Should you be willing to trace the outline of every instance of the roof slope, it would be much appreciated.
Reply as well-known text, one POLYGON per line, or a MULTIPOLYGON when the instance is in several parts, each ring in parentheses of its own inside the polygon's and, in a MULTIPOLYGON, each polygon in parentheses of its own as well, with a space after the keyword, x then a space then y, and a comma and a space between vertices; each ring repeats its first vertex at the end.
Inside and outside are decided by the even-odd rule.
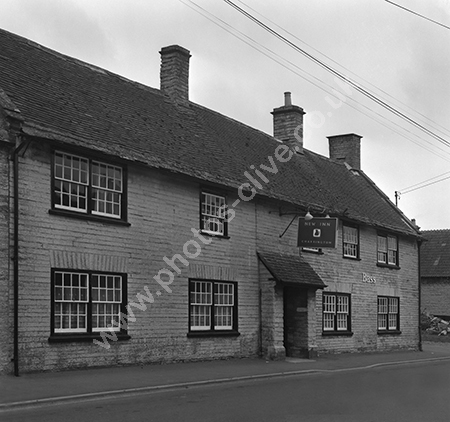
MULTIPOLYGON (((244 174, 251 166, 270 165, 268 157, 273 155, 280 142, 270 136, 211 110, 190 102, 187 106, 178 106, 160 91, 126 79, 120 76, 45 48, 33 42, 0 29, 0 107, 7 109, 18 108, 24 121, 23 130, 26 134, 57 140, 93 149, 125 159, 176 172, 235 188, 248 181, 244 174)), ((300 206, 310 206, 312 210, 326 209, 328 213, 413 235, 418 235, 409 222, 363 172, 351 171, 343 164, 339 164, 305 149, 303 155, 297 154, 285 164, 275 160, 278 171, 274 174, 264 172, 269 180, 258 193, 268 197, 287 201, 300 206)))
POLYGON ((450 277, 450 229, 445 230, 437 230, 423 231, 423 235, 426 240, 421 247, 421 255, 420 259, 421 269, 421 277, 450 277))

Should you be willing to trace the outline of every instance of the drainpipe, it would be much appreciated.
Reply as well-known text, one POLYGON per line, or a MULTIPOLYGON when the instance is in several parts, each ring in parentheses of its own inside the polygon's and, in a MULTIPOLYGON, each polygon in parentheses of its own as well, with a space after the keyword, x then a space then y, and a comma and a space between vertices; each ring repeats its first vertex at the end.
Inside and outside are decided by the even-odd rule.
POLYGON ((422 338, 421 317, 421 266, 420 262, 421 258, 421 250, 422 240, 418 240, 418 293, 418 298, 419 326, 419 341, 418 348, 419 346, 419 351, 423 351, 422 338))
MULTIPOLYGON (((14 365, 14 375, 19 377, 19 355, 18 351, 19 347, 19 313, 18 311, 19 299, 18 295, 19 291, 19 236, 18 234, 19 226, 19 162, 18 155, 23 148, 29 144, 29 142, 23 142, 12 152, 13 166, 13 175, 14 207, 14 220, 13 225, 14 229, 13 244, 13 256, 14 290, 14 355, 13 359, 14 365)), ((20 141, 20 136, 17 137, 20 141)))

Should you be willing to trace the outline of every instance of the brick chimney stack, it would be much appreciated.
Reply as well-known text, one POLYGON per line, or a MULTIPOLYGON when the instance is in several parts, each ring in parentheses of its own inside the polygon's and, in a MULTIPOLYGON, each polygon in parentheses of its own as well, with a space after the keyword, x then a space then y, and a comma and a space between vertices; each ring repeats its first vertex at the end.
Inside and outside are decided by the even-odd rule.
POLYGON ((177 45, 171 45, 161 49, 160 53, 161 57, 160 80, 160 88, 162 92, 168 95, 174 101, 179 104, 186 104, 189 100, 189 60, 191 56, 189 50, 186 49, 177 45))
POLYGON ((362 137, 356 134, 349 134, 339 135, 327 137, 329 141, 329 155, 331 160, 338 162, 345 162, 354 169, 359 170, 361 169, 361 158, 360 149, 361 141, 360 143, 362 137))
POLYGON ((284 92, 285 100, 285 104, 282 106, 274 109, 271 113, 273 116, 273 136, 287 145, 299 153, 303 153, 303 116, 305 113, 301 107, 292 105, 291 94, 290 92, 284 92))

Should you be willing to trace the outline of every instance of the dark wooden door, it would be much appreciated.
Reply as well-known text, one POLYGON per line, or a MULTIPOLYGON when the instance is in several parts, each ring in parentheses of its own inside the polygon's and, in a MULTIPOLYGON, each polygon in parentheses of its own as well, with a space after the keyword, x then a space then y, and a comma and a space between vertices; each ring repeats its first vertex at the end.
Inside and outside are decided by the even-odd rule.
POLYGON ((284 286, 284 344, 287 357, 307 357, 307 290, 291 286, 284 286))

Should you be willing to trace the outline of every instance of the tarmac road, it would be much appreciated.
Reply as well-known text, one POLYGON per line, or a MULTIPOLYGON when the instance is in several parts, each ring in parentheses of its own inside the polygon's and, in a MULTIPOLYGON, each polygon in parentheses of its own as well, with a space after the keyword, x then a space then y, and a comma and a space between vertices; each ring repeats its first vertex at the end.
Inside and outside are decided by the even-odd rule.
POLYGON ((1 422, 18 421, 73 422, 88 421, 109 422, 124 421, 211 422, 242 422, 316 422, 321 421, 332 422, 448 422, 450 413, 450 360, 408 363, 386 366, 350 369, 338 369, 269 378, 169 389, 115 397, 101 398, 41 407, 10 410, 1 413, 1 422))

